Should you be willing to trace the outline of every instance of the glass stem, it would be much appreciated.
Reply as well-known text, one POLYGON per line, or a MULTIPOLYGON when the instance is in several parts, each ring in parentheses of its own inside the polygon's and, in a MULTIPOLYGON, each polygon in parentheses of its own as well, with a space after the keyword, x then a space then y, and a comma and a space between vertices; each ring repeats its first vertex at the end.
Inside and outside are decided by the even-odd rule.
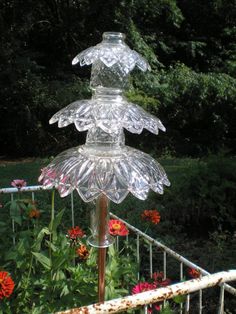
POLYGON ((97 198, 96 203, 96 209, 91 211, 91 227, 92 235, 88 238, 88 242, 91 246, 99 248, 104 248, 109 246, 114 243, 114 239, 109 233, 109 201, 106 195, 102 194, 97 198))

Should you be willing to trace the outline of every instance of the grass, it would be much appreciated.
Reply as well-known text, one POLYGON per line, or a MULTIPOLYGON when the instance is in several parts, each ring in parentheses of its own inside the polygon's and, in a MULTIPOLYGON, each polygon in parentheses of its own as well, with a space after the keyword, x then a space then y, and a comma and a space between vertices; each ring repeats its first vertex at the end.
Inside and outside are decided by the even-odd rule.
POLYGON ((49 163, 49 159, 31 159, 26 161, 18 162, 4 162, 4 161, 0 163, 0 186, 1 188, 6 187, 10 187, 11 185, 11 181, 15 179, 23 179, 27 181, 27 185, 38 185, 38 178, 40 174, 40 169, 49 163))

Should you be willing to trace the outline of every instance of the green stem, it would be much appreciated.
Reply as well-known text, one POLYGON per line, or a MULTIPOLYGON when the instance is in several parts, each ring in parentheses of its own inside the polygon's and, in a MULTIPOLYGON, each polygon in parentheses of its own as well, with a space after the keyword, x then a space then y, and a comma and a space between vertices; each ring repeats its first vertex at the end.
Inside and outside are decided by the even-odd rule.
POLYGON ((33 254, 31 252, 31 256, 29 270, 27 277, 27 281, 25 289, 26 290, 28 286, 31 273, 32 269, 33 258, 33 254))
POLYGON ((51 209, 51 220, 54 221, 55 209, 55 190, 53 190, 52 193, 51 209))
POLYGON ((50 232, 50 236, 49 243, 50 241, 49 252, 49 257, 51 262, 51 244, 53 240, 53 225, 55 214, 55 190, 52 191, 51 209, 51 220, 50 224, 51 228, 50 232))

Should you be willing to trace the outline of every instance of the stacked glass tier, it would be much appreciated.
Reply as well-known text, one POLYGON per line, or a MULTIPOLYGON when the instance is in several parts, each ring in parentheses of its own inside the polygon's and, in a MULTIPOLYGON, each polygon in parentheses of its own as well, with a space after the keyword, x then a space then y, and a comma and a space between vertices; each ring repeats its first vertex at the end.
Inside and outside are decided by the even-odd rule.
POLYGON ((92 64, 92 69, 90 85, 93 92, 92 99, 76 101, 59 111, 51 118, 50 123, 58 122, 58 127, 64 127, 70 124, 74 123, 78 131, 87 131, 87 136, 85 144, 68 150, 60 154, 43 170, 39 179, 45 187, 56 187, 62 197, 66 196, 76 189, 83 200, 88 203, 103 194, 116 203, 122 202, 129 192, 138 198, 144 200, 147 196, 150 189, 162 195, 164 185, 169 186, 169 181, 162 166, 148 155, 138 150, 125 145, 124 128, 130 132, 140 134, 144 128, 157 135, 160 129, 165 132, 165 128, 159 119, 144 110, 138 105, 128 102, 122 93, 128 82, 129 74, 136 66, 143 71, 150 70, 149 65, 145 59, 125 44, 123 34, 107 32, 103 34, 103 41, 94 47, 89 48, 76 56, 72 62, 74 64, 88 65, 92 64))

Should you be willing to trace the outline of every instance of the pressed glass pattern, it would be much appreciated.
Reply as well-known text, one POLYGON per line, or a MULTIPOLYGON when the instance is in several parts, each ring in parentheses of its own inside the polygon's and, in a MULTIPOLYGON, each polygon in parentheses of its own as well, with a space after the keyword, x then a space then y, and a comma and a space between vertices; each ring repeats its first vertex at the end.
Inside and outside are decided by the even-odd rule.
POLYGON ((70 124, 74 123, 78 131, 88 131, 85 145, 68 149, 60 154, 43 170, 39 179, 45 187, 56 187, 62 197, 67 196, 75 189, 86 203, 105 196, 116 203, 120 203, 130 193, 142 200, 146 199, 150 189, 162 195, 164 186, 169 186, 170 184, 163 168, 150 156, 138 150, 125 145, 124 129, 134 133, 141 133, 144 128, 155 134, 160 130, 165 131, 165 128, 159 119, 144 110, 138 105, 128 102, 122 94, 130 73, 135 65, 145 72, 149 67, 148 63, 136 52, 130 49, 124 42, 124 34, 108 32, 103 34, 103 42, 94 47, 89 48, 81 53, 73 60, 74 64, 78 62, 82 65, 87 64, 92 64, 91 85, 93 89, 92 99, 76 101, 59 111, 51 118, 50 123, 58 122, 58 127, 64 127, 70 124))

